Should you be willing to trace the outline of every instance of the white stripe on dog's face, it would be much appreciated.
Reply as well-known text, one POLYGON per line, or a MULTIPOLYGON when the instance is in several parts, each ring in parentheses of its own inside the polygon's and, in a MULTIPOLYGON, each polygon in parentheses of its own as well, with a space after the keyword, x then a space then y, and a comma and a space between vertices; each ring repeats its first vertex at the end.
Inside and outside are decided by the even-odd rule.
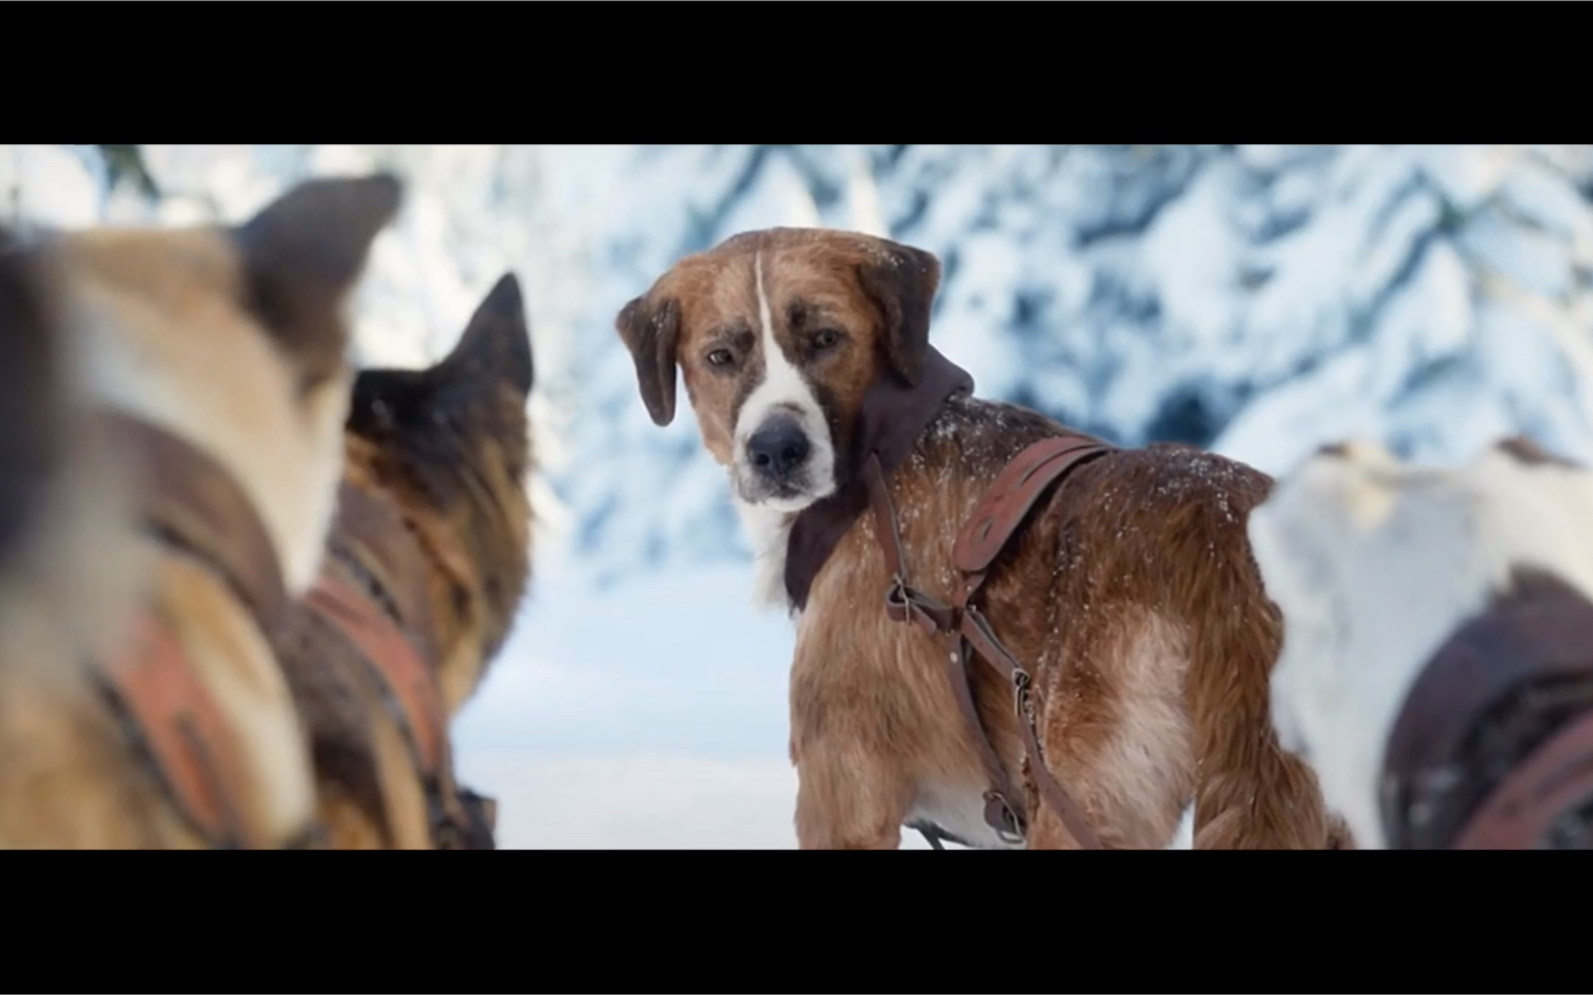
POLYGON ((834 445, 829 426, 813 388, 785 352, 776 336, 774 319, 766 286, 760 253, 754 257, 754 274, 759 313, 759 348, 763 361, 762 379, 743 403, 735 423, 733 469, 737 497, 744 503, 780 512, 797 512, 835 491, 834 445), (757 469, 750 449, 756 441, 766 450, 775 433, 806 450, 781 476, 757 469))

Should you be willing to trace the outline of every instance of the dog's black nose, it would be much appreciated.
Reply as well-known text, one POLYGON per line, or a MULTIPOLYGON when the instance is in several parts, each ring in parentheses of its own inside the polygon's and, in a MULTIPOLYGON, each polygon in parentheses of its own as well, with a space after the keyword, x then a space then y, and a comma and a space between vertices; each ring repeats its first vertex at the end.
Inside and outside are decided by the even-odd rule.
POLYGON ((748 456, 755 472, 772 480, 781 481, 804 462, 810 451, 810 444, 799 423, 794 418, 777 418, 767 423, 751 436, 747 444, 748 456))

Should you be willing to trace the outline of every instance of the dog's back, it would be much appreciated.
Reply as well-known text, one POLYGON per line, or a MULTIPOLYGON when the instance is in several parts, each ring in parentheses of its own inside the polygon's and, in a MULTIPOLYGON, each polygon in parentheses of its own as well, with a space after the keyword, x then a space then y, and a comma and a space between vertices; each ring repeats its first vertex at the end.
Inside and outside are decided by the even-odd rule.
POLYGON ((530 341, 518 281, 506 274, 483 300, 449 356, 426 370, 367 369, 356 380, 348 425, 343 507, 330 537, 321 590, 293 613, 294 644, 282 661, 311 732, 316 764, 318 804, 332 846, 340 848, 424 848, 482 834, 452 778, 447 723, 477 685, 506 636, 529 578, 530 505, 526 490, 531 451, 525 405, 534 380, 530 341), (410 638, 415 654, 386 641, 371 643, 370 654, 351 636, 362 626, 410 638), (364 621, 350 625, 340 611, 322 611, 329 601, 364 621), (402 693, 405 684, 427 686, 419 697, 402 693), (395 716, 388 702, 404 705, 395 716))
MULTIPOLYGON (((1108 847, 1160 848, 1171 839, 1186 805, 1193 805, 1195 849, 1343 848, 1349 837, 1326 809, 1313 771, 1279 746, 1269 721, 1268 678, 1282 642, 1281 619, 1266 595, 1248 547, 1246 517, 1271 492, 1271 478, 1251 468, 1189 447, 1156 445, 1113 452, 1080 466, 1043 498, 993 566, 980 596, 994 631, 1016 658, 1031 667, 1038 694, 1038 735, 1049 767, 1093 820, 1095 832, 1108 847)), ((1060 434, 1063 427, 1031 411, 997 402, 957 397, 946 404, 892 480, 902 538, 914 558, 912 582, 947 604, 954 596, 953 540, 982 495, 1023 447, 1060 434)), ((876 654, 881 681, 926 680, 918 699, 944 695, 940 647, 916 629, 875 618, 848 622, 809 622, 814 633, 888 634, 892 644, 876 654), (899 661, 920 657, 923 679, 899 661)), ((943 734, 910 730, 916 744, 948 744, 944 753, 918 745, 914 780, 937 785, 938 796, 920 789, 915 815, 941 824, 962 814, 949 799, 951 774, 966 762, 956 711, 942 707, 943 734)), ((860 565, 820 577, 813 590, 824 605, 865 604, 886 581, 873 527, 848 534, 836 554, 860 565)), ((1033 819, 1029 845, 1038 849, 1078 845, 1026 775, 1026 809, 1033 819)), ((1015 768, 1022 749, 1012 707, 980 709, 999 748, 1015 768)), ((970 674, 978 702, 1011 702, 1012 689, 993 668, 974 665, 970 674)), ((820 655, 840 657, 840 645, 826 643, 820 655)), ((847 657, 854 675, 866 665, 847 657)))

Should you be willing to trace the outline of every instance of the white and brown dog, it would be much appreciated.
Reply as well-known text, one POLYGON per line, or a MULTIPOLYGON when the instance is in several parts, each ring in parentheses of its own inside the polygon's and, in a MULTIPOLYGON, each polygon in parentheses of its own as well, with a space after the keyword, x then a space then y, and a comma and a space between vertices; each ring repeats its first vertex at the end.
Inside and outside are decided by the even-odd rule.
POLYGON ((1330 804, 1344 815, 1359 842, 1369 848, 1514 848, 1532 846, 1588 846, 1593 818, 1593 793, 1593 472, 1553 457, 1519 437, 1490 447, 1465 466, 1443 469, 1404 465, 1375 443, 1353 442, 1325 448, 1280 483, 1274 496, 1251 514, 1250 533, 1267 588, 1284 613, 1287 636, 1272 688, 1274 716, 1283 743, 1311 760, 1330 804))
MULTIPOLYGON (((759 597, 799 616, 791 689, 791 755, 800 775, 795 825, 801 848, 898 848, 903 825, 931 828, 968 846, 1070 848, 1082 845, 1073 823, 1038 802, 1044 789, 1028 765, 1011 685, 989 668, 971 667, 967 713, 948 674, 945 643, 887 615, 883 596, 892 583, 863 472, 877 454, 915 590, 949 602, 961 580, 954 545, 972 509, 1015 456, 1036 442, 1070 436, 1062 426, 1022 407, 973 399, 971 380, 929 345, 929 323, 941 269, 934 255, 887 240, 839 231, 779 229, 743 234, 678 263, 618 314, 617 329, 634 357, 641 396, 657 425, 673 419, 678 366, 707 448, 729 471, 736 505, 756 546, 759 597), (991 781, 1024 782, 1022 797, 1005 799, 1015 834, 990 816, 991 781), (988 762, 968 717, 974 710, 994 749, 988 762)), ((1195 848, 1324 848, 1344 843, 1324 808, 1313 771, 1278 746, 1269 716, 1268 679, 1280 642, 1280 622, 1260 583, 1245 536, 1246 513, 1269 492, 1270 478, 1237 463, 1185 447, 1155 446, 1098 455, 1040 498, 1026 526, 996 559, 979 596, 995 635, 1032 674, 1038 742, 1046 767, 1076 801, 1101 846, 1164 849, 1193 805, 1195 848)))

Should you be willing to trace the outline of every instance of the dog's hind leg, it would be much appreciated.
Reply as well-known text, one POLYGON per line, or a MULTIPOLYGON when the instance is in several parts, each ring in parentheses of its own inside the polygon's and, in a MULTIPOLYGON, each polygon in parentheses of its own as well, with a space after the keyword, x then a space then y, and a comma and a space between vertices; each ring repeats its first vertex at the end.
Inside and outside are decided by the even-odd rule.
POLYGON ((1270 715, 1270 676, 1281 647, 1282 623, 1277 608, 1266 598, 1253 565, 1242 557, 1243 568, 1220 578, 1195 631, 1186 693, 1194 727, 1197 772, 1193 849, 1321 849, 1342 847, 1346 841, 1330 835, 1328 815, 1315 773, 1299 758, 1284 750, 1277 738, 1270 715))
MULTIPOLYGON (((1193 789, 1192 737, 1184 699, 1184 680, 1190 645, 1184 626, 1160 614, 1137 608, 1108 613, 1096 612, 1092 621, 1083 624, 1067 666, 1046 665, 1059 674, 1043 702, 1045 764, 1080 808, 1104 849, 1164 849, 1173 841, 1193 789)), ((1029 849, 1078 849, 1079 843, 1037 792, 1034 775, 1025 769, 1025 805, 1031 814, 1029 849)))

